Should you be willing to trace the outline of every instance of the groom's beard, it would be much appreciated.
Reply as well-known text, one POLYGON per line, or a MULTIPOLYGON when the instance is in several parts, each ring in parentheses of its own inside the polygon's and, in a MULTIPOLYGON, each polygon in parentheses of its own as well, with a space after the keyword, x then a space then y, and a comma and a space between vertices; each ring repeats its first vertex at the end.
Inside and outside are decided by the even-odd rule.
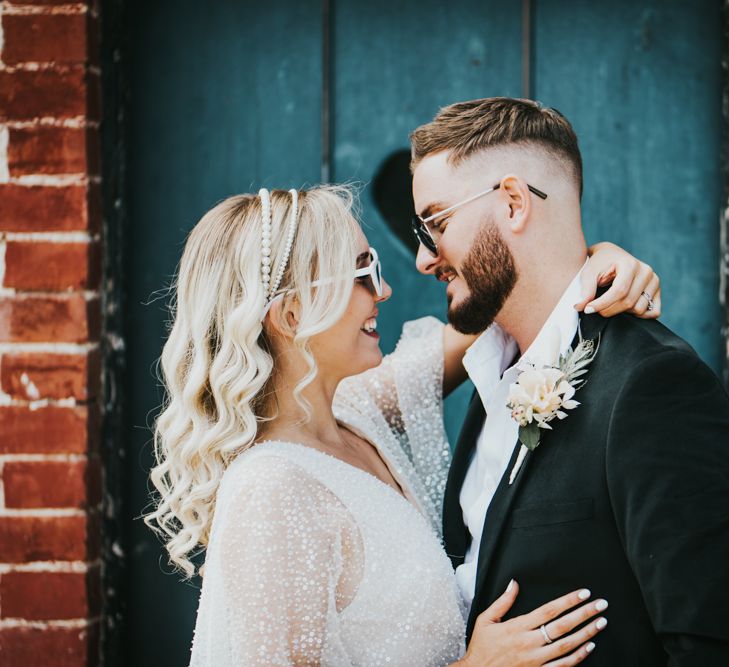
POLYGON ((465 334, 477 334, 487 330, 501 310, 516 284, 517 272, 513 256, 494 222, 490 221, 476 238, 474 244, 462 264, 460 273, 469 288, 470 294, 462 303, 455 307, 451 307, 452 298, 449 298, 448 321, 459 332, 465 334))

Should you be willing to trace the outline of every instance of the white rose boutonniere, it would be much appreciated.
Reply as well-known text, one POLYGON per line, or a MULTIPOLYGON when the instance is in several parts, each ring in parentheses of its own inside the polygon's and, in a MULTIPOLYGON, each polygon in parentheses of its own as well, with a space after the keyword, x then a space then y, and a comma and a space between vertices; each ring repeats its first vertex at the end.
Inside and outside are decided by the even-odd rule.
POLYGON ((519 440, 522 444, 518 457, 510 476, 509 484, 512 484, 528 451, 533 451, 539 445, 542 429, 552 430, 551 421, 564 419, 569 415, 566 411, 575 409, 580 403, 573 398, 577 390, 584 384, 587 368, 596 355, 600 340, 580 340, 579 344, 560 357, 557 365, 545 365, 539 366, 530 362, 522 362, 518 365, 521 371, 516 381, 510 385, 507 407, 511 408, 511 416, 519 425, 519 440))

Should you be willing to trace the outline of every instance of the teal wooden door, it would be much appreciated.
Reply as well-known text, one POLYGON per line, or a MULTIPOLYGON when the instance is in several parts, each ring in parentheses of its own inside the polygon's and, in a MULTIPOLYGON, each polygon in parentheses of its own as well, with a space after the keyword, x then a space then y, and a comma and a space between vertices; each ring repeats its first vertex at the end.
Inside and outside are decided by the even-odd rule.
MULTIPOLYGON (((413 266, 414 249, 406 225, 410 204, 406 156, 408 133, 450 101, 496 95, 520 96, 524 72, 529 72, 531 96, 566 113, 580 136, 585 162, 584 220, 589 240, 615 240, 654 265, 663 278, 665 322, 690 341, 718 372, 721 346, 718 283, 721 3, 717 0, 587 3, 576 0, 531 1, 531 24, 525 34, 521 3, 355 0, 331 0, 326 28, 319 2, 254 3, 237 0, 130 2, 129 45, 131 101, 129 234, 126 273, 128 300, 128 538, 129 576, 126 586, 129 665, 161 667, 187 665, 200 581, 183 584, 167 568, 161 547, 138 518, 149 501, 147 475, 152 459, 150 424, 162 399, 154 368, 164 340, 166 313, 159 291, 170 283, 187 232, 207 208, 228 195, 265 186, 287 188, 320 182, 323 173, 333 180, 362 182, 363 222, 371 243, 378 248, 395 295, 380 311, 383 349, 393 348, 404 320, 428 314, 445 315, 443 287, 418 275, 413 266)), ((454 439, 469 386, 465 386, 447 404, 447 428, 454 439)))
POLYGON ((127 592, 127 664, 142 667, 178 667, 187 664, 200 580, 182 585, 167 565, 159 544, 139 518, 149 500, 147 473, 153 460, 150 426, 162 396, 153 371, 164 339, 166 312, 158 291, 170 283, 187 232, 207 209, 226 196, 264 185, 287 188, 320 179, 320 17, 301 3, 268 5, 232 1, 207 3, 180 0, 137 4, 129 13, 136 22, 130 28, 131 55, 130 217, 132 221, 128 249, 129 428, 129 550, 127 592))

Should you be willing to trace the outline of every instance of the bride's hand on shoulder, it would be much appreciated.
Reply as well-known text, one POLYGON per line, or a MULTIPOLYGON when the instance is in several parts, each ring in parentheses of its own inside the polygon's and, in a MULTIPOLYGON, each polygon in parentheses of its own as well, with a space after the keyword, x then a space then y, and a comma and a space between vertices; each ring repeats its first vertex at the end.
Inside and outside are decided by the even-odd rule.
POLYGON ((513 605, 519 590, 518 584, 512 581, 509 588, 487 609, 477 617, 472 638, 465 656, 456 664, 460 667, 564 667, 576 665, 589 656, 596 645, 591 641, 608 623, 603 617, 590 621, 608 607, 604 600, 585 602, 591 594, 586 590, 576 591, 548 603, 527 614, 502 622, 503 617, 513 605))
POLYGON ((646 319, 655 319, 661 315, 661 290, 659 277, 648 264, 642 262, 620 247, 608 242, 602 242, 589 247, 590 258, 581 275, 583 299, 575 306, 578 311, 583 310, 587 313, 596 312, 605 317, 609 317, 624 312, 646 319), (597 288, 612 283, 612 285, 603 295, 595 299, 597 288))

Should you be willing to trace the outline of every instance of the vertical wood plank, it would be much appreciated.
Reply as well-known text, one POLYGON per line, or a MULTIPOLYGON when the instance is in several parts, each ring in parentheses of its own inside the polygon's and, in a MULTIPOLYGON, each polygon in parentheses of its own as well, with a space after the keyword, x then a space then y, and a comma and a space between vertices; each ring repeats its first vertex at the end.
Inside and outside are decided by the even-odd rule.
MULTIPOLYGON (((129 261, 127 265, 129 313, 127 338, 129 354, 130 480, 129 515, 138 518, 149 501, 147 474, 152 462, 152 443, 147 428, 163 399, 153 373, 164 340, 165 298, 143 305, 171 280, 186 234, 204 212, 225 196, 266 186, 286 188, 319 182, 321 161, 321 12, 319 3, 254 3, 232 0, 207 3, 188 1, 136 2, 128 10, 131 65, 130 208, 129 261)), ((129 520, 128 529, 130 541, 128 592, 130 636, 128 664, 160 667, 187 664, 197 601, 199 581, 185 587, 170 571, 160 545, 140 520, 129 520)))
POLYGON ((322 0, 322 70, 321 77, 322 81, 321 112, 321 183, 327 183, 331 182, 331 152, 332 148, 331 135, 331 68, 332 4, 333 0, 322 0))
POLYGON ((661 276, 665 323, 689 341, 718 373, 721 367, 721 312, 719 304, 719 217, 721 198, 719 151, 721 132, 721 3, 716 0, 645 0, 639 3, 622 0, 605 3, 585 3, 578 0, 538 0, 536 11, 536 99, 561 110, 572 122, 578 134, 585 163, 584 223, 589 242, 604 239, 619 243, 656 268, 661 276))
MULTIPOLYGON (((410 240, 409 215, 412 209, 409 174, 397 177, 407 166, 407 157, 401 160, 387 188, 394 199, 400 192, 403 200, 394 208, 405 212, 389 225, 373 197, 372 182, 389 156, 398 151, 409 151, 409 134, 415 127, 430 120, 441 106, 463 100, 496 95, 519 95, 521 83, 521 3, 467 0, 449 3, 428 0, 409 2, 339 0, 336 4, 334 31, 334 178, 338 181, 356 181, 366 186, 362 194, 364 232, 382 257, 385 277, 393 285, 394 295, 381 309, 379 328, 385 352, 393 348, 404 321, 430 313, 445 318, 446 301, 443 285, 420 275, 414 267, 415 242, 410 240), (404 233, 395 234, 391 225, 407 226, 404 233)), ((447 419, 451 439, 457 435, 468 389, 466 385, 448 404, 447 419)))

